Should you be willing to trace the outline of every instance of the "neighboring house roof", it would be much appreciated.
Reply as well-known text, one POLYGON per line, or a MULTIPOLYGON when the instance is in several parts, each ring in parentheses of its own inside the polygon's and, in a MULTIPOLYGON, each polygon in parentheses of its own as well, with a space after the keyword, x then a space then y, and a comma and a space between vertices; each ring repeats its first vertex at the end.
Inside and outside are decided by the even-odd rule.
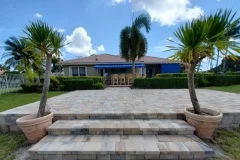
MULTIPOLYGON (((79 58, 70 60, 63 61, 58 64, 61 65, 71 65, 88 64, 102 64, 109 63, 107 64, 116 63, 132 63, 130 62, 126 62, 125 59, 122 58, 118 55, 104 54, 100 54, 98 55, 93 55, 86 57, 79 58)), ((180 62, 174 61, 170 61, 169 59, 156 57, 149 56, 145 56, 139 60, 136 61, 136 63, 153 64, 173 63, 178 63, 180 62)))
POLYGON ((5 72, 5 70, 1 70, 0 68, 0 75, 3 75, 5 72))

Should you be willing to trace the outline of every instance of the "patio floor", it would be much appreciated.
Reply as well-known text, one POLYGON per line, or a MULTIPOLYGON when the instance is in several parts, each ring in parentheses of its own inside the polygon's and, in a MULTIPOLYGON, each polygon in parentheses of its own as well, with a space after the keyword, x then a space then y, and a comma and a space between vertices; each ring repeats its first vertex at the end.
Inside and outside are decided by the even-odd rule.
MULTIPOLYGON (((108 118, 112 118, 124 116, 124 118, 129 117, 129 119, 136 119, 145 117, 162 119, 160 118, 176 118, 183 119, 183 109, 186 107, 191 107, 191 104, 188 91, 187 89, 133 89, 122 87, 117 87, 111 88, 111 87, 104 90, 95 90, 75 91, 51 98, 48 101, 48 105, 54 113, 55 120, 62 119, 83 119, 88 117, 90 119, 108 118)), ((207 107, 224 113, 224 117, 220 127, 239 127, 240 119, 240 94, 215 91, 204 89, 197 89, 197 93, 201 107, 207 107)), ((12 125, 12 130, 16 129, 15 120, 23 115, 34 113, 37 111, 39 102, 29 104, 0 113, 0 123, 2 127, 5 124, 12 125)))

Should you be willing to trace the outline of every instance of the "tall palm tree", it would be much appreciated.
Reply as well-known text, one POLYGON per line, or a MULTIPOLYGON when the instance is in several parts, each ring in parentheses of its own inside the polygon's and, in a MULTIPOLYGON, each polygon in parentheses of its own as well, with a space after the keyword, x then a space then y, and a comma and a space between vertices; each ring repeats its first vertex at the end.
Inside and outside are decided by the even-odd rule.
POLYGON ((48 92, 50 83, 51 67, 52 54, 58 55, 60 54, 60 50, 64 45, 65 38, 64 38, 63 34, 59 33, 58 31, 54 31, 54 29, 46 23, 42 21, 38 20, 36 22, 32 22, 28 25, 26 27, 25 32, 30 42, 30 46, 27 50, 37 49, 46 59, 46 67, 44 79, 44 84, 41 99, 37 116, 40 117, 46 115, 46 110, 45 112, 46 107, 48 92))
MULTIPOLYGON (((229 30, 227 31, 225 36, 224 37, 232 38, 234 40, 240 38, 240 20, 235 21, 232 25, 231 25, 229 30)), ((220 53, 219 55, 219 49, 218 51, 217 57, 216 68, 216 72, 218 72, 218 65, 220 53)), ((223 72, 225 72, 225 68, 224 66, 223 68, 223 72)), ((226 62, 224 58, 223 60, 224 64, 226 62)), ((227 52, 226 55, 227 57, 227 52)), ((225 66, 225 64, 223 65, 225 66)))
POLYGON ((170 50, 174 50, 175 54, 170 58, 182 61, 188 71, 188 87, 191 100, 194 110, 195 114, 201 114, 201 110, 195 90, 194 79, 194 75, 196 66, 200 61, 206 57, 212 59, 215 54, 215 49, 219 49, 220 53, 225 54, 227 50, 231 55, 232 58, 236 58, 232 52, 232 50, 239 52, 240 48, 235 41, 231 41, 225 32, 228 32, 230 28, 236 21, 234 21, 235 14, 231 14, 231 10, 226 10, 224 11, 220 10, 217 12, 208 16, 202 16, 198 19, 180 26, 176 32, 174 33, 177 38, 181 43, 177 43, 177 46, 168 46, 170 50))
POLYGON ((4 48, 6 52, 3 54, 2 58, 6 58, 7 56, 7 61, 6 59, 5 64, 7 67, 22 68, 22 70, 20 71, 26 72, 33 64, 37 66, 40 64, 37 61, 38 57, 35 55, 33 51, 25 51, 24 49, 28 47, 28 45, 26 39, 22 38, 19 39, 15 37, 10 37, 9 39, 5 41, 5 45, 4 48))
POLYGON ((121 57, 125 59, 127 61, 131 61, 132 63, 132 68, 133 80, 135 76, 135 61, 143 57, 146 55, 148 47, 147 40, 143 34, 141 33, 140 29, 144 27, 145 28, 147 33, 150 31, 150 18, 148 15, 144 14, 143 14, 139 16, 133 21, 132 26, 127 26, 121 30, 120 37, 120 46, 119 44, 120 53, 121 57))

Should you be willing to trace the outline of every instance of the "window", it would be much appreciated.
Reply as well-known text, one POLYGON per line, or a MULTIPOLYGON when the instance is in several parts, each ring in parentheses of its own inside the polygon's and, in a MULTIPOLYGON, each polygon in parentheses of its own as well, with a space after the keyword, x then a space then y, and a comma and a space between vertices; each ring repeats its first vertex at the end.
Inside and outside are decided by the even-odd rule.
POLYGON ((72 76, 86 76, 86 67, 72 67, 72 76))

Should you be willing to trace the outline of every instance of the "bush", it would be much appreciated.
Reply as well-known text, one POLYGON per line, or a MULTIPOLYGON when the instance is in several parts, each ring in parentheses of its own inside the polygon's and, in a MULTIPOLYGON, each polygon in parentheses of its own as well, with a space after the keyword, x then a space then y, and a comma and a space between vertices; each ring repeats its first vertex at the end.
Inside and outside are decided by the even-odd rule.
POLYGON ((52 91, 57 91, 61 89, 62 87, 62 86, 58 79, 54 76, 53 76, 51 77, 50 78, 50 83, 49 90, 52 91))
POLYGON ((167 77, 187 77, 187 73, 166 73, 162 74, 156 74, 156 77, 162 77, 160 78, 167 77))
POLYGON ((224 74, 229 75, 239 75, 240 77, 240 72, 227 72, 224 74))
POLYGON ((22 92, 27 93, 33 93, 40 92, 38 93, 42 92, 42 89, 43 85, 31 84, 23 84, 21 85, 22 89, 22 92))
POLYGON ((57 76, 56 78, 58 79, 60 83, 65 80, 70 79, 92 79, 94 84, 97 83, 104 83, 104 77, 98 76, 85 76, 87 77, 82 76, 78 77, 80 76, 70 76, 72 77, 68 76, 57 76))
POLYGON ((63 87, 62 89, 67 91, 80 90, 89 89, 93 89, 93 80, 91 79, 65 79, 67 80, 63 80, 62 83, 63 87))
POLYGON ((212 85, 217 86, 224 86, 233 85, 240 84, 240 75, 236 76, 237 75, 218 75, 215 80, 214 84, 212 85))
POLYGON ((94 84, 93 85, 93 89, 104 89, 104 84, 99 82, 94 84))
POLYGON ((195 73, 196 83, 195 81, 196 85, 196 86, 200 87, 204 87, 211 86, 215 79, 214 77, 216 77, 216 74, 215 73, 203 72, 197 72, 199 73, 195 73))
MULTIPOLYGON (((212 84, 211 77, 209 79, 209 76, 214 76, 215 74, 216 73, 206 72, 199 72, 195 73, 195 85, 199 87, 203 87, 210 86, 212 84)), ((157 74, 157 77, 162 77, 160 78, 169 77, 187 77, 187 73, 171 73, 167 74, 157 74)))
POLYGON ((134 80, 133 87, 138 88, 148 88, 165 89, 182 88, 186 88, 188 87, 187 78, 185 77, 166 77, 162 78, 137 78, 134 80))

